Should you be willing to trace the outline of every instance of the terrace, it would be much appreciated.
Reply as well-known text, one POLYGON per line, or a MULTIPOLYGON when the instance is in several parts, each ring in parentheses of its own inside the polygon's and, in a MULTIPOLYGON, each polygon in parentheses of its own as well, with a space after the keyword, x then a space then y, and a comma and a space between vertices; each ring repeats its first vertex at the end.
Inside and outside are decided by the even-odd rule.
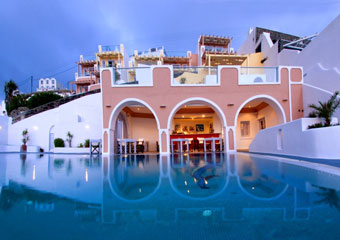
MULTIPOLYGON (((154 86, 154 71, 159 68, 168 68, 171 72, 171 77, 170 86, 202 86, 200 87, 209 86, 220 86, 221 84, 220 74, 222 70, 228 68, 233 69, 233 68, 238 70, 238 85, 257 85, 276 84, 280 84, 280 81, 277 67, 249 67, 229 66, 207 67, 196 67, 163 65, 161 66, 148 66, 142 67, 120 68, 111 68, 114 74, 112 76, 112 87, 129 87, 133 86, 135 87, 154 86)), ((166 83, 164 83, 163 87, 166 87, 166 83)))
MULTIPOLYGON (((202 138, 216 138, 217 143, 207 147, 213 150, 218 150, 233 151, 237 149, 246 150, 258 131, 265 128, 303 117, 303 106, 302 101, 299 97, 301 93, 302 72, 300 68, 278 67, 252 67, 230 66, 204 67, 186 67, 167 65, 125 68, 101 68, 103 100, 103 120, 104 129, 115 131, 115 119, 122 113, 124 108, 137 109, 136 113, 142 111, 147 114, 147 118, 154 119, 152 125, 143 124, 143 120, 137 120, 146 116, 128 113, 127 117, 138 119, 128 120, 126 126, 136 133, 139 138, 134 138, 134 142, 140 138, 150 142, 155 149, 157 138, 157 146, 160 152, 170 153, 172 139, 194 139, 190 142, 185 142, 180 145, 190 144, 188 150, 198 149, 203 150, 202 146, 193 143, 202 138), (153 136, 148 139, 148 134, 153 132, 153 136), (289 94, 294 91, 294 95, 289 94)), ((104 152, 112 152, 112 144, 116 142, 110 132, 106 132, 103 137, 104 152)), ((128 133, 124 136, 136 136, 128 133)))

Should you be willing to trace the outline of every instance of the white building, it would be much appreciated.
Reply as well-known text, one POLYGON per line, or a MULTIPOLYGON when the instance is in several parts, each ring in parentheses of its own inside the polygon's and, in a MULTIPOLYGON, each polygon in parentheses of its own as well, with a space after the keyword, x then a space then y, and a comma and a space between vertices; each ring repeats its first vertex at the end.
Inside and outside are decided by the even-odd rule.
POLYGON ((44 91, 51 91, 60 90, 62 89, 62 85, 54 78, 41 78, 39 81, 39 87, 37 88, 37 92, 44 91))
MULTIPOLYGON (((247 54, 260 51, 263 55, 263 62, 264 66, 276 66, 280 65, 303 66, 304 76, 303 92, 304 112, 306 117, 310 111, 309 104, 316 103, 319 101, 327 101, 334 92, 340 90, 340 59, 339 61, 340 46, 338 40, 340 33, 340 15, 318 34, 314 34, 307 37, 303 37, 297 40, 291 39, 292 35, 284 34, 269 30, 257 31, 258 27, 250 30, 246 40, 238 50, 238 54, 247 54), (286 39, 286 43, 281 41, 286 39)), ((335 117, 340 118, 340 109, 335 113, 335 117)))

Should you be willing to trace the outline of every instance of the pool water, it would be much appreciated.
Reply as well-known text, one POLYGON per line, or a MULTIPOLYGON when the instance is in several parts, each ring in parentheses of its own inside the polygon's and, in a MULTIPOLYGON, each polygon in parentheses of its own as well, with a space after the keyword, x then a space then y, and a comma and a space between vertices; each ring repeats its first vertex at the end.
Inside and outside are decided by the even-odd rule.
POLYGON ((284 158, 247 154, 248 153, 228 154, 203 154, 162 156, 158 155, 117 155, 113 157, 94 157, 75 155, 0 154, 0 239, 163 239, 336 239, 340 239, 340 168, 336 167, 284 158))

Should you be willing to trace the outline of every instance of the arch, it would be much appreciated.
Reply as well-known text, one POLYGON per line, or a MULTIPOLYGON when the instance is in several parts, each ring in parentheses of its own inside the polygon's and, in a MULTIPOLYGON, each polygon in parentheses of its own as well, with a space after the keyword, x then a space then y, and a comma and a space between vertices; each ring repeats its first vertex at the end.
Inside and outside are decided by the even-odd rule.
POLYGON ((287 183, 281 192, 278 192, 280 193, 276 195, 271 197, 264 197, 256 196, 256 195, 251 193, 244 188, 240 180, 240 178, 238 175, 237 180, 238 184, 242 192, 246 195, 254 199, 264 201, 270 201, 278 199, 285 194, 287 190, 289 187, 289 185, 287 183))
POLYGON ((171 112, 168 118, 167 127, 168 131, 171 127, 171 122, 174 116, 179 109, 185 105, 191 102, 202 102, 207 104, 211 107, 217 112, 219 116, 222 121, 224 129, 227 125, 227 122, 223 112, 222 110, 217 104, 210 100, 205 98, 198 97, 194 97, 192 98, 188 98, 184 100, 183 100, 174 107, 171 112))
MULTIPOLYGON (((222 166, 222 170, 224 174, 225 178, 223 178, 224 182, 224 186, 223 184, 216 192, 211 195, 207 196, 194 196, 185 194, 179 190, 175 183, 174 182, 172 171, 177 168, 175 168, 170 165, 170 161, 171 162, 174 155, 171 155, 168 160, 169 177, 169 182, 172 189, 177 195, 185 199, 199 201, 213 199, 219 196, 223 193, 224 193, 229 184, 230 179, 229 172, 229 162, 228 158, 224 158, 225 160, 225 165, 222 166)), ((189 159, 186 160, 190 161, 189 159)), ((218 176, 221 177, 221 175, 218 176)))
MULTIPOLYGON (((199 102, 204 103, 210 106, 218 115, 219 116, 222 123, 222 128, 224 132, 224 151, 227 152, 229 144, 227 134, 227 121, 225 116, 221 108, 214 102, 206 98, 198 97, 191 97, 193 98, 188 98, 183 100, 176 105, 171 111, 168 118, 167 126, 167 130, 170 131, 171 127, 171 123, 177 111, 183 107, 185 105, 192 102, 199 102)), ((168 133, 167 146, 169 149, 170 142, 170 136, 168 133)), ((167 150, 168 154, 171 151, 167 150)))
POLYGON ((53 148, 54 150, 54 132, 53 132, 55 128, 55 125, 52 125, 49 130, 49 150, 50 152, 53 148))
POLYGON ((149 104, 144 101, 140 99, 134 98, 128 98, 119 102, 112 111, 110 116, 108 128, 111 128, 112 124, 112 121, 116 119, 121 111, 125 106, 125 104, 129 103, 130 102, 134 102, 139 103, 143 105, 149 109, 153 114, 155 118, 157 125, 158 129, 160 129, 160 125, 159 120, 157 115, 153 109, 149 104))
POLYGON ((247 103, 256 99, 260 99, 262 98, 266 100, 269 100, 269 102, 267 102, 276 112, 281 114, 281 116, 278 113, 278 117, 283 117, 282 118, 282 122, 285 123, 286 123, 286 117, 285 112, 283 108, 279 102, 274 98, 268 95, 256 95, 254 96, 249 98, 242 103, 238 109, 235 115, 234 120, 234 126, 237 126, 237 120, 240 112, 244 107, 247 103), (270 102, 275 103, 275 105, 271 105, 270 102))
MULTIPOLYGON (((108 143, 109 154, 112 154, 114 150, 114 146, 113 148, 112 145, 111 140, 112 142, 114 138, 115 137, 111 135, 114 134, 116 125, 115 123, 120 113, 125 106, 129 103, 137 103, 142 105, 149 109, 153 115, 156 121, 158 132, 160 131, 160 123, 157 115, 153 108, 147 103, 144 101, 140 99, 136 98, 126 98, 118 103, 111 112, 109 121, 108 125, 108 129, 110 129, 110 134, 109 138, 108 143)), ((161 141, 158 135, 159 142, 161 142, 161 141)))
MULTIPOLYGON (((120 195, 118 189, 115 187, 113 187, 117 185, 115 183, 113 186, 111 179, 111 175, 112 173, 114 178, 115 174, 114 169, 114 164, 112 167, 112 161, 115 159, 110 159, 108 162, 108 180, 109 186, 111 191, 114 196, 122 201, 130 203, 134 203, 141 202, 148 200, 154 196, 158 191, 160 188, 162 182, 162 178, 161 174, 162 170, 162 166, 163 165, 159 164, 159 176, 157 185, 153 190, 153 191, 146 195, 141 198, 135 199, 129 199, 125 197, 120 195), (113 171, 113 173, 110 172, 113 171)), ((133 156, 136 157, 136 155, 133 156)), ((125 161, 127 160, 126 158, 125 161)))

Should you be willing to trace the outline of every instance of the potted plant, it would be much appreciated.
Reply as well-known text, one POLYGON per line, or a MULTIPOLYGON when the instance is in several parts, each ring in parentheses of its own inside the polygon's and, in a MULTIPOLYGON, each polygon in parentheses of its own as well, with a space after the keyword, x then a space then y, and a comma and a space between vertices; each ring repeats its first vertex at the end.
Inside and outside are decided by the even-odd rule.
POLYGON ((67 141, 70 148, 71 148, 72 144, 72 140, 73 136, 70 132, 69 130, 67 133, 67 137, 66 141, 67 141))
POLYGON ((310 108, 315 109, 309 115, 309 117, 318 117, 323 119, 323 121, 320 126, 319 122, 320 127, 324 127, 331 126, 331 123, 332 117, 334 113, 340 105, 340 99, 337 99, 338 95, 339 95, 339 91, 336 91, 327 102, 323 102, 319 101, 318 103, 320 103, 318 105, 312 104, 309 105, 310 108))
POLYGON ((23 139, 22 138, 23 145, 21 147, 21 151, 24 152, 28 151, 27 150, 27 145, 26 145, 29 140, 28 131, 26 128, 25 131, 24 129, 22 133, 23 139))

